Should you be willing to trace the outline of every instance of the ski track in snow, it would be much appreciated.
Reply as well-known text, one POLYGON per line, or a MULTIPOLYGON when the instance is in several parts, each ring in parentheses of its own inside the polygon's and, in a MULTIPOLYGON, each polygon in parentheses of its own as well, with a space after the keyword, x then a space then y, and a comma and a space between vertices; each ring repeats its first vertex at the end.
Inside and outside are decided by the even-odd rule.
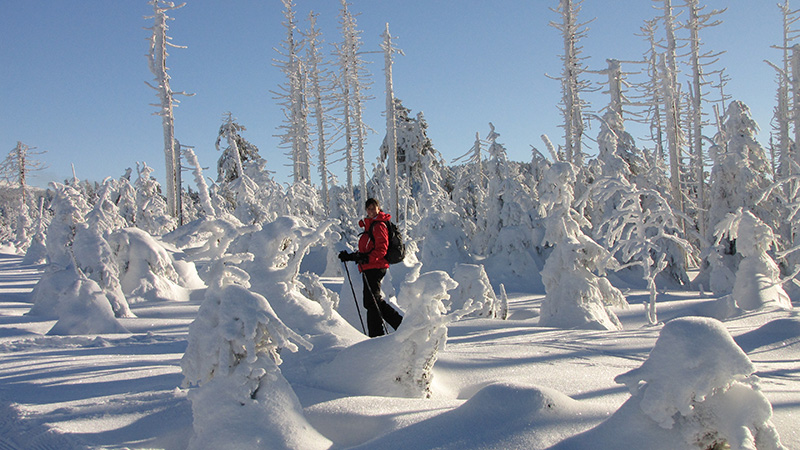
POLYGON ((67 435, 61 434, 45 426, 36 424, 29 420, 22 419, 19 410, 6 401, 0 401, 0 450, 83 450, 89 448, 67 435))

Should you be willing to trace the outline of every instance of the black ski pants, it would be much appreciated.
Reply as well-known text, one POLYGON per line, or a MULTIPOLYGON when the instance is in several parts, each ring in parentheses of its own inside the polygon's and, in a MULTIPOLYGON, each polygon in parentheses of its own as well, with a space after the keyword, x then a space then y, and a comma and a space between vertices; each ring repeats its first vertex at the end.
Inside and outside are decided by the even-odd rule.
POLYGON ((366 310, 368 330, 369 337, 374 337, 381 336, 385 334, 383 323, 383 319, 396 330, 401 323, 403 318, 401 314, 390 305, 383 300, 381 293, 381 283, 386 273, 386 269, 367 269, 362 272, 364 284, 363 291, 363 305, 366 310))

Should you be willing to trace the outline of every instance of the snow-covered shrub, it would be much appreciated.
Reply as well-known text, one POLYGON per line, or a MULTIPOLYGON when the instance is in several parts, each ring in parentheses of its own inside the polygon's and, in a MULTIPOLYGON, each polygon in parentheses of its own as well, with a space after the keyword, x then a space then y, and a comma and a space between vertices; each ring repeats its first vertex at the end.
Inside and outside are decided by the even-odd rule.
POLYGON ((115 205, 110 199, 114 186, 114 180, 108 178, 98 192, 98 197, 91 211, 87 214, 85 223, 77 224, 72 249, 77 264, 82 273, 96 282, 106 295, 117 317, 134 317, 120 285, 120 272, 114 253, 107 239, 112 231, 125 226, 126 222, 115 205))
POLYGON ((193 263, 175 259, 179 252, 175 249, 170 249, 142 230, 135 228, 125 228, 113 232, 108 238, 119 269, 122 290, 130 303, 146 300, 173 300, 184 301, 189 299, 189 289, 204 287, 199 278, 193 263))
POLYGON ((447 337, 447 325, 477 309, 468 302, 463 308, 448 313, 442 301, 448 299, 448 292, 456 287, 457 283, 444 272, 433 271, 418 275, 413 275, 402 284, 398 297, 399 302, 410 305, 399 328, 389 335, 361 341, 338 352, 331 362, 318 365, 312 375, 316 384, 331 390, 359 395, 367 395, 414 398, 430 397, 431 393, 432 371, 439 350, 444 347, 447 337))
POLYGON ((413 226, 407 238, 415 243, 418 250, 415 257, 423 263, 428 270, 449 270, 455 264, 465 262, 471 262, 472 258, 469 252, 470 239, 464 231, 464 219, 456 213, 456 204, 447 198, 447 193, 434 183, 429 183, 425 173, 420 173, 420 191, 417 203, 419 207, 419 216, 416 221, 410 220, 405 221, 406 227, 413 226))
POLYGON ((225 266, 219 266, 219 272, 213 278, 220 280, 221 286, 209 288, 195 320, 190 326, 187 350, 180 361, 186 385, 199 386, 188 394, 192 404, 194 433, 188 446, 193 449, 328 449, 332 443, 317 432, 305 419, 299 400, 277 365, 281 363, 280 350, 297 351, 298 344, 310 349, 312 345, 282 323, 263 296, 249 291, 244 280, 244 286, 233 283, 231 277, 224 274, 225 266))
POLYGON ((674 430, 675 439, 682 438, 686 447, 706 449, 727 444, 732 449, 782 449, 776 429, 771 422, 772 410, 770 403, 758 388, 758 378, 753 375, 755 368, 747 356, 734 341, 722 323, 714 319, 690 317, 672 320, 665 325, 647 360, 638 368, 617 376, 614 381, 626 385, 633 396, 628 402, 639 406, 639 411, 664 429, 674 430))
POLYGON ((338 309, 339 301, 339 296, 334 292, 326 288, 322 283, 319 276, 313 273, 306 272, 298 275, 298 281, 300 285, 300 289, 304 296, 321 304, 328 317, 332 317, 334 311, 338 309))
POLYGON ((478 309, 470 315, 482 317, 506 319, 508 312, 507 298, 502 296, 498 298, 491 285, 488 277, 482 265, 466 264, 455 264, 451 276, 459 284, 450 294, 449 300, 444 302, 449 311, 462 309, 471 301, 478 309))
POLYGON ((130 310, 129 304, 121 287, 119 267, 116 261, 113 250, 106 239, 97 228, 83 223, 77 225, 74 240, 72 247, 75 261, 78 267, 83 274, 97 283, 98 287, 106 294, 116 317, 136 317, 130 310))
POLYGON ((45 263, 47 254, 45 242, 46 238, 45 233, 47 227, 45 214, 44 213, 44 199, 40 199, 40 204, 38 214, 34 223, 31 240, 25 253, 25 257, 23 259, 23 264, 32 265, 45 263))
POLYGON ((243 261, 238 267, 249 274, 252 285, 251 290, 266 297, 281 319, 292 329, 304 336, 308 335, 315 347, 323 350, 331 346, 346 345, 365 338, 362 334, 350 325, 337 312, 328 310, 320 303, 307 297, 303 290, 303 284, 299 281, 300 266, 310 247, 327 240, 326 235, 330 232, 335 220, 325 221, 315 228, 310 227, 300 218, 285 216, 264 224, 259 228, 242 234, 235 238, 230 247, 231 253, 249 253, 255 256, 252 261, 243 261), (325 343, 318 345, 317 339, 325 343))
POLYGON ((195 449, 264 449, 329 448, 331 443, 308 424, 296 395, 278 367, 281 363, 281 349, 296 352, 299 345, 311 350, 312 344, 285 325, 276 314, 265 297, 250 291, 250 276, 236 265, 254 259, 250 253, 227 254, 231 242, 242 232, 258 230, 259 226, 238 227, 234 222, 219 219, 202 223, 198 231, 211 234, 207 244, 197 255, 212 257, 207 276, 209 286, 197 317, 190 327, 188 347, 181 361, 185 386, 198 386, 188 394, 192 404, 194 433, 188 447, 195 449))
POLYGON ((740 209, 734 214, 730 214, 717 225, 716 232, 718 243, 723 237, 735 243, 737 252, 742 258, 738 265, 731 295, 736 305, 745 310, 759 309, 766 304, 771 303, 778 307, 792 309, 791 301, 781 285, 780 271, 777 265, 767 252, 775 243, 775 239, 772 229, 750 212, 740 209))

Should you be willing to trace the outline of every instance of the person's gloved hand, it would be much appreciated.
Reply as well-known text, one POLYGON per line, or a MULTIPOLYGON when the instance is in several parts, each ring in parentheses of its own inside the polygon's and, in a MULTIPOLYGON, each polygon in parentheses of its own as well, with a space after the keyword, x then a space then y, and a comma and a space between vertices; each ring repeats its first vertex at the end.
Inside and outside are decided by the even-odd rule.
POLYGON ((367 263, 369 261, 369 257, 367 253, 356 253, 353 255, 353 259, 356 263, 361 264, 367 263))
POLYGON ((338 257, 342 262, 351 261, 353 260, 352 255, 346 251, 345 252, 344 250, 339 252, 338 257))

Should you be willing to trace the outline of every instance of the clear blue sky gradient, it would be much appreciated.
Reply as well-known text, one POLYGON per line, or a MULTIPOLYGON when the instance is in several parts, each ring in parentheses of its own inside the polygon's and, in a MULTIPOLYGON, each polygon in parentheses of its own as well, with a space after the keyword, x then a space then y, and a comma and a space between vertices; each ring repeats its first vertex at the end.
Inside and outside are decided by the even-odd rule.
MULTIPOLYGON (((163 183, 164 162, 161 120, 155 113, 156 93, 144 84, 154 78, 147 65, 150 5, 144 0, 28 0, 20 2, 5 1, 0 9, 0 26, 3 36, 0 48, 0 156, 4 156, 20 141, 47 153, 39 157, 50 167, 36 174, 30 183, 41 186, 71 177, 72 163, 79 178, 96 181, 121 175, 140 160, 153 167, 163 183)), ((378 51, 386 22, 405 56, 396 56, 394 68, 394 92, 414 114, 422 110, 429 125, 429 137, 448 162, 468 151, 478 131, 484 138, 492 121, 512 160, 529 161, 531 144, 545 153, 540 134, 547 134, 556 144, 562 141, 559 83, 545 75, 560 75, 563 44, 558 31, 547 23, 560 20, 554 12, 557 0, 502 0, 495 2, 472 0, 351 0, 351 11, 356 12, 364 51, 378 51)), ((213 147, 223 114, 230 111, 247 130, 243 136, 257 146, 280 182, 289 181, 288 158, 274 136, 284 116, 272 93, 285 78, 273 62, 285 33, 280 0, 187 0, 187 6, 172 13, 169 36, 187 49, 172 49, 167 61, 173 90, 197 94, 183 99, 175 112, 175 135, 183 144, 194 146, 208 177, 215 179, 218 152, 213 147)), ((707 9, 728 7, 721 25, 701 32, 706 51, 726 51, 715 68, 725 67, 731 79, 726 92, 747 103, 760 127, 759 141, 768 143, 775 93, 775 73, 763 60, 780 63, 781 51, 769 47, 781 43, 781 15, 775 0, 708 0, 707 9)), ((582 44, 589 68, 604 70, 607 58, 638 61, 648 46, 638 34, 644 21, 658 14, 650 0, 584 1, 580 21, 594 19, 582 44)), ((370 165, 376 160, 385 129, 383 55, 366 54, 373 83, 364 121, 379 133, 368 137, 366 158, 370 165)), ((296 0, 299 29, 306 30, 309 10, 317 12, 327 46, 340 40, 338 24, 340 3, 336 0, 296 0)), ((607 105, 607 96, 599 92, 586 96, 595 111, 607 105)), ((628 125, 641 147, 650 145, 633 125, 628 125)), ((604 75, 586 75, 593 82, 604 81, 604 75)), ((596 121, 588 132, 594 138, 599 130, 596 121)), ((332 168, 343 180, 341 164, 332 168)), ((626 71, 639 71, 638 67, 623 65, 626 71)), ((629 75, 631 81, 641 80, 642 75, 629 75)))

